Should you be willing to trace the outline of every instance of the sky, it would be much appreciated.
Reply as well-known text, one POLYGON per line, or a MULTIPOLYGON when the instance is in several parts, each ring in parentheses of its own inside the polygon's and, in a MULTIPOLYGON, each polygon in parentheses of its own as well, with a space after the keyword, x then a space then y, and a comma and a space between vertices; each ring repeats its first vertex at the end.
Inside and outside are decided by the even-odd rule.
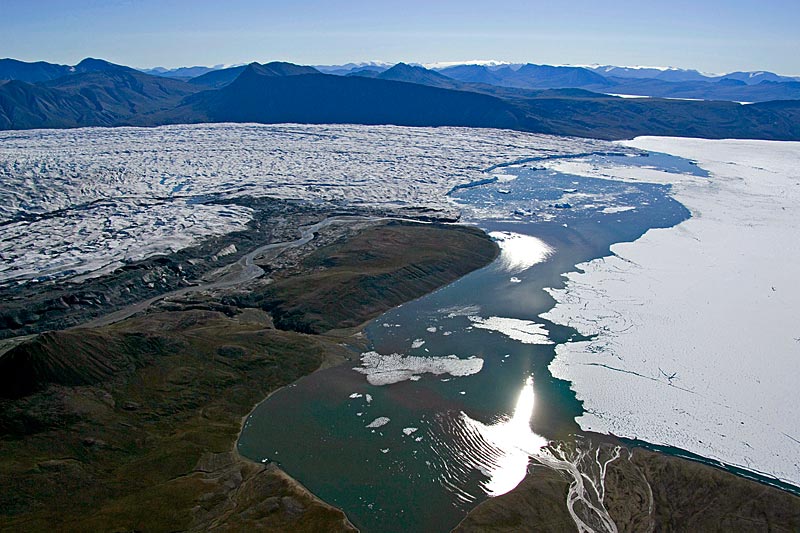
POLYGON ((535 0, 383 1, 296 0, 284 2, 248 0, 211 1, 203 0, 0 0, 0 57, 73 64, 88 56, 136 67, 211 65, 281 60, 304 64, 321 65, 374 60, 423 63, 482 59, 549 64, 594 64, 672 66, 719 74, 739 70, 768 70, 787 75, 800 75, 800 0, 673 0, 668 2, 645 0, 573 0, 565 2, 535 0))

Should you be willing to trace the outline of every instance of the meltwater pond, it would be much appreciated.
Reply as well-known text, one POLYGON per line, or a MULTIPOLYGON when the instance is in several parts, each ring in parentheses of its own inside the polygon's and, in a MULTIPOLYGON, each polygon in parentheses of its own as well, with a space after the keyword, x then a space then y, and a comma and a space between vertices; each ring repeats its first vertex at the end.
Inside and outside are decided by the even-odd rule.
MULTIPOLYGON (((525 475, 530 457, 550 440, 573 440, 580 431, 573 419, 583 411, 566 381, 554 379, 547 370, 557 344, 576 337, 576 331, 537 318, 555 304, 543 288, 563 286, 561 275, 579 263, 607 255, 612 243, 635 240, 650 228, 672 226, 689 217, 687 209, 669 197, 667 186, 586 178, 552 171, 534 162, 495 170, 493 181, 452 192, 469 222, 477 224, 497 239, 503 251, 496 262, 438 291, 383 314, 366 328, 372 349, 358 361, 315 373, 272 395, 248 418, 238 444, 241 454, 257 461, 273 460, 318 496, 343 510, 361 531, 450 531, 480 500, 510 491, 525 475)), ((659 155, 626 157, 626 164, 675 172, 702 172, 686 160, 659 155)), ((595 155, 591 163, 598 165, 625 155, 595 155)))

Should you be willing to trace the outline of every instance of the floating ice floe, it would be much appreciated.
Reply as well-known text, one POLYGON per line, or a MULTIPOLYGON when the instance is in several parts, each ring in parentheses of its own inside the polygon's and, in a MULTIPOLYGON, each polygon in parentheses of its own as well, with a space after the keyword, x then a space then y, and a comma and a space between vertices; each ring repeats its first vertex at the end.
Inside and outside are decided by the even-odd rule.
POLYGON ((486 318, 474 316, 469 317, 473 327, 486 330, 495 331, 524 344, 554 344, 549 338, 549 333, 544 325, 528 320, 495 316, 486 318))
POLYGON ((390 418, 383 416, 382 417, 378 417, 376 418, 365 427, 369 428, 373 428, 372 429, 381 427, 389 423, 390 422, 390 418))
POLYGON ((445 308, 438 309, 437 313, 444 314, 446 318, 453 318, 463 316, 467 316, 476 314, 480 312, 480 306, 472 304, 468 305, 453 306, 445 308))
POLYGON ((631 206, 613 206, 609 207, 602 208, 602 213, 607 214, 613 214, 630 211, 635 210, 635 207, 631 206))
POLYGON ((416 427, 407 427, 402 430, 405 435, 408 436, 418 431, 418 428, 416 427))
POLYGON ((411 346, 412 349, 416 349, 421 347, 425 344, 425 340, 421 339, 414 339, 416 340, 412 341, 411 346))
POLYGON ((354 370, 366 375, 369 383, 378 386, 392 384, 412 379, 426 373, 437 375, 447 374, 458 377, 471 375, 480 372, 483 366, 483 359, 475 357, 462 359, 454 355, 439 357, 404 356, 396 353, 385 355, 372 351, 362 354, 361 359, 362 366, 354 368, 354 370))

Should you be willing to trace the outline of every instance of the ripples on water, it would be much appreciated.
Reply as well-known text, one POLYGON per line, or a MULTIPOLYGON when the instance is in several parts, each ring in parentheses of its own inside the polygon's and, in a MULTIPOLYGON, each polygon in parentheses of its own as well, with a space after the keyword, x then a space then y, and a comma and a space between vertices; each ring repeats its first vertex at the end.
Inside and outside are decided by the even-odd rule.
POLYGON ((485 424, 473 419, 463 412, 457 417, 439 417, 440 429, 445 438, 438 438, 432 433, 433 446, 441 460, 437 470, 441 483, 446 486, 463 502, 470 503, 478 496, 463 490, 471 473, 476 470, 482 472, 487 479, 481 483, 482 492, 491 497, 503 495, 514 489, 526 476, 531 460, 563 473, 570 484, 566 504, 569 512, 580 532, 616 533, 617 529, 604 504, 606 471, 609 464, 620 458, 621 448, 617 446, 610 449, 577 440, 573 443, 550 441, 532 431, 530 423, 535 403, 533 377, 529 377, 519 393, 514 411, 511 415, 500 417, 495 423, 485 424))
MULTIPOLYGON (((453 528, 478 501, 511 491, 525 476, 532 462, 559 471, 570 484, 565 504, 579 531, 616 532, 616 528, 605 507, 605 475, 608 465, 620 459, 620 448, 590 443, 576 434, 581 407, 567 383, 552 378, 547 367, 554 355, 553 343, 566 342, 575 332, 537 318, 553 304, 544 288, 558 286, 564 273, 579 263, 607 254, 610 243, 636 239, 649 228, 671 226, 686 218, 687 210, 667 196, 667 187, 582 178, 540 169, 516 169, 517 177, 503 183, 461 191, 458 196, 482 227, 498 240, 503 252, 496 264, 476 272, 446 288, 386 313, 366 328, 375 354, 397 354, 395 364, 411 380, 377 386, 352 369, 358 363, 317 373, 276 394, 254 411, 238 445, 246 457, 274 460, 321 498, 343 509, 361 531, 444 531, 453 528), (484 361, 479 372, 468 375, 431 375, 432 363, 451 353, 465 360, 472 355, 484 361), (367 427, 380 416, 390 420, 379 427, 367 427), (562 207, 568 197, 571 207, 562 207)), ((643 157, 641 163, 671 163, 643 157)))

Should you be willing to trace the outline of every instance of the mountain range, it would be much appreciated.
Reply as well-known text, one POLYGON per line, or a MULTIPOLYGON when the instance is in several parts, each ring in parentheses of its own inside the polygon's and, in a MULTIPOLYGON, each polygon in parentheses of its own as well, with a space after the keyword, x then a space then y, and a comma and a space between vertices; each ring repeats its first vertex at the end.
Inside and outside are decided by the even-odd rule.
MULTIPOLYGON (((580 88, 598 92, 638 96, 754 102, 800 98, 800 77, 782 76, 768 71, 734 72, 722 75, 712 75, 689 69, 647 67, 591 66, 557 66, 526 64, 507 64, 491 61, 479 61, 460 64, 441 63, 425 69, 457 80, 506 87, 536 89, 567 88, 580 88)), ((392 68, 391 64, 376 62, 319 66, 313 67, 321 72, 329 74, 374 76, 392 68)), ((188 73, 202 74, 225 69, 221 64, 214 67, 187 67, 169 70, 161 68, 145 70, 146 73, 181 79, 189 79, 188 73)), ((410 66, 423 67, 412 63, 410 66)))
POLYGON ((534 132, 614 139, 646 134, 688 136, 781 139, 800 139, 800 83, 765 73, 739 73, 718 79, 693 79, 696 75, 686 71, 681 82, 672 74, 668 80, 645 76, 668 72, 645 73, 619 67, 586 68, 539 65, 454 65, 433 70, 417 65, 351 65, 317 68, 281 62, 243 65, 226 68, 192 67, 170 71, 158 68, 147 72, 89 57, 74 66, 0 59, 0 129, 52 128, 131 125, 148 126, 183 123, 218 122, 395 124, 399 125, 496 127, 534 132), (655 98, 620 98, 613 94, 640 94, 647 92, 655 98), (685 101, 667 98, 693 99, 697 97, 729 101, 685 101), (737 100, 762 103, 740 105, 737 100))

